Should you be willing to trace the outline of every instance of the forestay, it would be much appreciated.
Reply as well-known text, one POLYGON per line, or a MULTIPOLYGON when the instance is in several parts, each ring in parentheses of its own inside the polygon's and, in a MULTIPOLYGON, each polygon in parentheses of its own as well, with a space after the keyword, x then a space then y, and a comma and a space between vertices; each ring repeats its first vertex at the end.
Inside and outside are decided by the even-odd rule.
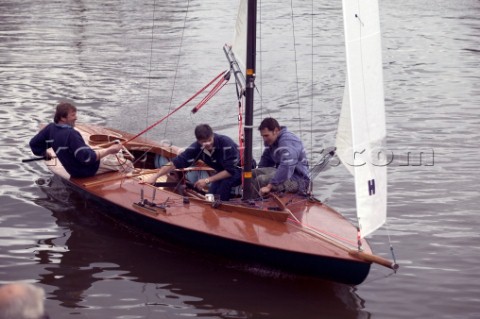
POLYGON ((381 40, 378 5, 378 0, 343 0, 343 8, 346 50, 347 70, 347 76, 345 91, 337 136, 337 153, 345 167, 355 176, 355 183, 357 214, 361 237, 365 237, 384 224, 386 219, 387 187, 385 148, 386 132, 384 102, 381 48, 381 40))

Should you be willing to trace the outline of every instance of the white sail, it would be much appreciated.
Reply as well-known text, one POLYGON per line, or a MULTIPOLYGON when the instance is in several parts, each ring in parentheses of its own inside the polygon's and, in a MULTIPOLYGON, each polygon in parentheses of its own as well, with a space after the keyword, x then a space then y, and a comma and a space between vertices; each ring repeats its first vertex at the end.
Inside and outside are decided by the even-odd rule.
POLYGON ((343 5, 346 51, 347 69, 347 81, 337 137, 337 153, 343 163, 355 177, 355 183, 357 214, 361 237, 365 237, 384 224, 386 219, 387 191, 387 184, 385 150, 386 131, 384 103, 380 29, 378 5, 378 0, 343 0, 343 5))
POLYGON ((246 64, 246 49, 247 27, 247 16, 248 4, 247 0, 240 0, 238 10, 236 23, 234 33, 234 39, 232 45, 232 50, 238 63, 241 70, 245 70, 246 64))

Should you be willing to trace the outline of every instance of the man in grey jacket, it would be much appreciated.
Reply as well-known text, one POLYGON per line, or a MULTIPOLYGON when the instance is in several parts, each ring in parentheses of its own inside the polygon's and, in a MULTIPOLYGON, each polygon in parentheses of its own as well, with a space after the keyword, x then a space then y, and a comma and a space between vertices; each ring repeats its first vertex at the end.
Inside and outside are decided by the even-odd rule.
POLYGON ((310 184, 309 169, 306 151, 301 140, 294 134, 279 125, 278 121, 273 118, 265 118, 261 123, 258 129, 260 132, 266 147, 262 155, 257 169, 253 170, 254 186, 258 188, 260 195, 265 195, 272 191, 281 191, 307 193, 310 184))

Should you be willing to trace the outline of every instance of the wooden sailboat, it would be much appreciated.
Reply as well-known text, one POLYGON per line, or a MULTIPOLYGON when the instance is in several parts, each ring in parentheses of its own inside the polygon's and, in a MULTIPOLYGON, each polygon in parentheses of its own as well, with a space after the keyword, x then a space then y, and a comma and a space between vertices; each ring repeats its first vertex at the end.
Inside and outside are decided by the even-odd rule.
MULTIPOLYGON (((360 284, 368 275, 371 264, 375 263, 395 269, 397 264, 373 254, 370 247, 364 237, 380 227, 386 217, 386 182, 385 167, 370 165, 371 161, 365 160, 366 165, 354 165, 357 193, 370 192, 369 197, 357 196, 357 209, 360 213, 360 231, 339 213, 311 196, 287 193, 274 195, 262 200, 255 200, 251 185, 251 169, 244 170, 243 195, 227 202, 211 201, 200 192, 188 187, 192 172, 209 172, 209 167, 196 166, 176 171, 167 177, 162 178, 155 187, 140 183, 140 179, 156 172, 159 166, 178 154, 180 150, 174 146, 161 144, 123 131, 79 123, 76 128, 92 147, 115 140, 120 140, 128 151, 136 158, 134 171, 127 174, 116 172, 102 174, 87 178, 71 178, 58 161, 54 158, 46 162, 48 168, 68 185, 91 200, 103 206, 106 214, 135 226, 142 230, 186 246, 247 264, 354 285, 360 284), (374 210, 375 217, 372 223, 370 215, 374 210)), ((359 92, 357 66, 354 62, 349 69, 346 98, 347 112, 343 112, 341 127, 348 123, 354 123, 341 131, 338 147, 343 161, 348 162, 348 143, 352 140, 362 147, 374 148, 385 139, 384 129, 377 131, 383 115, 375 113, 375 123, 363 123, 371 120, 368 114, 360 120, 356 113, 363 108, 370 107, 370 91, 379 89, 378 85, 363 87, 365 105, 357 106, 359 92), (368 144, 357 132, 375 129, 373 144, 368 144)), ((256 0, 241 0, 241 6, 248 15, 239 14, 247 29, 246 44, 245 99, 246 103, 245 126, 245 167, 250 168, 252 160, 253 111, 255 80, 256 0)), ((361 1, 367 7, 369 14, 364 16, 363 10, 349 9, 345 10, 345 20, 362 21, 354 27, 371 31, 371 23, 378 24, 378 19, 370 20, 371 16, 379 15, 375 0, 361 1)), ((346 21, 348 54, 356 56, 358 41, 362 42, 365 35, 351 31, 351 22, 346 21)), ((375 102, 379 102, 378 107, 383 108, 383 96, 375 95, 375 102)), ((352 0, 344 0, 344 6, 350 8, 352 0)), ((375 62, 381 73, 381 60, 375 62)))

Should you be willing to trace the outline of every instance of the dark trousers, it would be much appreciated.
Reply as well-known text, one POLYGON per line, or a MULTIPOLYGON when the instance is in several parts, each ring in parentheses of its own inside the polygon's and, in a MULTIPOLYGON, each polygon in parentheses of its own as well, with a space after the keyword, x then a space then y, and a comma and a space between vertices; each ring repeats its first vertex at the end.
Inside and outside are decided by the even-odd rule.
MULTIPOLYGON (((257 192, 263 187, 269 184, 271 179, 274 177, 277 169, 273 167, 264 167, 262 168, 257 168, 252 171, 253 176, 253 180, 252 182, 257 192)), ((284 191, 294 193, 298 192, 300 186, 298 181, 292 180, 291 179, 277 185, 272 185, 272 191, 279 192, 284 191)))
POLYGON ((241 184, 241 170, 236 170, 234 175, 233 175, 228 178, 223 179, 212 183, 211 184, 209 188, 209 193, 216 194, 220 195, 220 200, 223 201, 228 201, 231 197, 231 191, 232 187, 235 187, 241 184))

